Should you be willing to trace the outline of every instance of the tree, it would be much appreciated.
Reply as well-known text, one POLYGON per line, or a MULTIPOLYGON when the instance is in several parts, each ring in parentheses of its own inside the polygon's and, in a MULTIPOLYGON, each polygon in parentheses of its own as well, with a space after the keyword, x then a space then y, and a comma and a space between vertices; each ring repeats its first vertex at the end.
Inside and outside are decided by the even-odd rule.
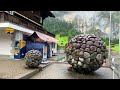
POLYGON ((118 11, 113 11, 112 14, 111 24, 113 25, 111 25, 112 29, 112 37, 114 38, 118 38, 117 35, 119 34, 119 30, 120 18, 120 12, 118 11))
POLYGON ((105 34, 107 33, 102 32, 100 29, 96 29, 96 27, 92 27, 89 31, 85 32, 88 34, 93 34, 101 38, 107 35, 105 34))
MULTIPOLYGON (((117 36, 119 31, 120 17, 120 12, 118 11, 112 11, 111 14, 111 29, 112 29, 111 33, 113 38, 115 37, 116 39, 116 35, 117 36)), ((101 22, 104 22, 103 27, 104 27, 104 31, 108 26, 109 28, 110 18, 110 11, 101 11, 97 13, 98 19, 99 17, 98 21, 99 25, 101 22)))
POLYGON ((53 19, 55 18, 49 18, 45 20, 43 24, 44 28, 45 28, 50 32, 56 35, 57 34, 61 34, 59 35, 63 37, 64 36, 68 36, 69 41, 72 37, 73 37, 79 34, 80 34, 80 32, 76 30, 75 25, 76 24, 67 22, 64 20, 57 18, 53 19))

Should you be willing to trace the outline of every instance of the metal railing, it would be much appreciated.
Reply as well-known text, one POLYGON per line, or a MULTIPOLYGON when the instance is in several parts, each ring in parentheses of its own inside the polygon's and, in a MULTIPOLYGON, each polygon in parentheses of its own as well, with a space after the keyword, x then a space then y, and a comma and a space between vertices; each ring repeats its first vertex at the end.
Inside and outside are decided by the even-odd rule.
POLYGON ((117 75, 120 79, 120 57, 115 57, 117 58, 112 58, 112 64, 111 68, 113 69, 113 79, 115 79, 115 74, 117 74, 117 75))

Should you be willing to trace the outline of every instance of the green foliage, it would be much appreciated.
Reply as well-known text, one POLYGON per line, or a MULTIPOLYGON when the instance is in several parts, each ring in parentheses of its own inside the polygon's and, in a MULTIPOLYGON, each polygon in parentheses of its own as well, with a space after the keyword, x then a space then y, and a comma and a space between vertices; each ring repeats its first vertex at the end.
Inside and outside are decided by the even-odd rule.
MULTIPOLYGON (((67 36, 68 37, 68 41, 69 40, 75 36, 81 33, 77 31, 75 27, 75 23, 71 23, 67 22, 64 20, 60 18, 47 18, 45 19, 43 24, 44 28, 47 28, 45 29, 52 33, 56 35, 59 34, 60 34, 61 37, 67 36)), ((66 12, 59 13, 56 11, 55 13, 56 15, 59 14, 58 16, 63 16, 66 12)))
POLYGON ((112 42, 114 46, 115 45, 119 43, 119 39, 115 38, 114 37, 111 41, 111 44, 112 42))
POLYGON ((94 28, 96 27, 91 27, 89 31, 85 32, 88 34, 93 34, 101 38, 107 35, 99 29, 94 28))
POLYGON ((65 46, 68 42, 68 37, 67 36, 61 37, 60 37, 59 33, 57 36, 56 34, 56 39, 59 41, 58 46, 65 46))
MULTIPOLYGON (((119 43, 119 39, 115 38, 110 40, 111 46, 113 46, 113 47, 119 43)), ((107 37, 105 38, 101 38, 105 45, 108 46, 109 44, 109 38, 107 37)))
POLYGON ((101 38, 101 39, 107 47, 109 44, 109 38, 107 37, 105 38, 101 38))
POLYGON ((119 50, 119 45, 117 44, 112 48, 113 50, 118 52, 119 50))

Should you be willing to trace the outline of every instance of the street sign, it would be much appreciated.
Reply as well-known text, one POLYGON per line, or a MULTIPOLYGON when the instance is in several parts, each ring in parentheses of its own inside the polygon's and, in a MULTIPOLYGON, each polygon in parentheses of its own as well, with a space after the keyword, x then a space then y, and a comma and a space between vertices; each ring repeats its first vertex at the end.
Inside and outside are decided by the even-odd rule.
POLYGON ((11 34, 12 34, 14 33, 14 29, 12 28, 7 28, 5 29, 6 33, 11 34))
POLYGON ((47 47, 45 45, 43 48, 43 61, 46 61, 47 59, 47 47))
POLYGON ((47 46, 43 46, 43 61, 41 63, 45 64, 50 63, 47 59, 47 46))
POLYGON ((22 40, 20 42, 20 49, 21 49, 26 46, 26 41, 22 40))
POLYGON ((15 55, 19 53, 19 50, 14 50, 14 53, 15 55))

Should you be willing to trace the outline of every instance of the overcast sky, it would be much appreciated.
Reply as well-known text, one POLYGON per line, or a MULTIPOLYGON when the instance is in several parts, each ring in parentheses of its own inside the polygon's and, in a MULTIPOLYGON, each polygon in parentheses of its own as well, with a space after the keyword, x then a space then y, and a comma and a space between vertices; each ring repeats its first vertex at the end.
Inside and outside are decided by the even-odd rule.
POLYGON ((89 17, 94 16, 92 15, 96 12, 94 11, 69 11, 69 13, 78 15, 82 17, 89 17))
MULTIPOLYGON (((74 17, 78 16, 84 20, 86 20, 88 24, 91 22, 90 18, 96 15, 95 13, 100 11, 65 11, 69 13, 64 14, 64 16, 62 17, 64 20, 69 22, 73 20, 74 18, 74 17)), ((100 28, 103 32, 103 27, 101 26, 100 27, 100 28)), ((60 10, 59 12, 61 12, 60 10)), ((61 18, 61 17, 60 16, 60 18, 61 18)))
POLYGON ((95 11, 68 11, 67 10, 68 14, 66 14, 62 17, 67 21, 70 21, 74 19, 75 16, 80 16, 80 18, 86 19, 88 22, 89 18, 90 18, 94 15, 95 11))

